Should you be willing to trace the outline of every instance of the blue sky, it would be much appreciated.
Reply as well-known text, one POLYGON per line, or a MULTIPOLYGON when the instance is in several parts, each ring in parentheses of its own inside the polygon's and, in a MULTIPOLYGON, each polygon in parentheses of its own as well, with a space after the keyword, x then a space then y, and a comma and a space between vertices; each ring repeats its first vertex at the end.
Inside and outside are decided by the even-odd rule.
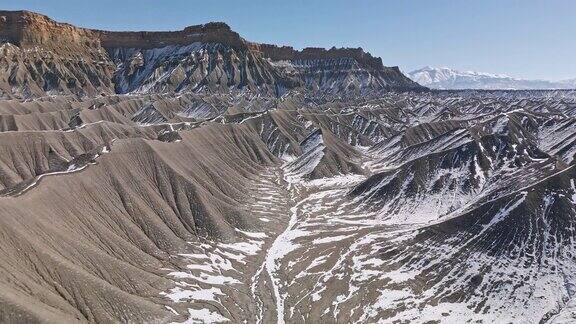
POLYGON ((407 71, 428 65, 452 67, 458 69, 506 74, 517 77, 551 79, 576 78, 576 0, 479 0, 475 1, 421 0, 359 0, 355 1, 331 0, 286 0, 282 1, 268 0, 203 0, 114 0, 83 1, 73 0, 0 0, 0 8, 7 10, 25 9, 44 13, 59 21, 69 22, 84 27, 117 30, 177 30, 186 26, 211 21, 224 21, 245 38, 252 41, 291 45, 297 48, 309 46, 329 47, 334 46, 361 47, 384 60, 385 65, 397 65, 407 71))

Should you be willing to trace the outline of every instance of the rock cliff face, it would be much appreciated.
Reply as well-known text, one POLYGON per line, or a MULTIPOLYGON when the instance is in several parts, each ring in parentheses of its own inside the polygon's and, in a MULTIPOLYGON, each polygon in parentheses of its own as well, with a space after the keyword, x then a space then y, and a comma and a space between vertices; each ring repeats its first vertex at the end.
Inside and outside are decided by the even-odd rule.
POLYGON ((117 93, 130 93, 201 92, 224 92, 244 90, 272 95, 284 93, 287 89, 299 86, 298 80, 291 81, 289 77, 284 77, 267 61, 255 55, 250 51, 238 49, 219 43, 204 43, 197 42, 187 45, 170 45, 166 47, 146 49, 136 48, 110 48, 109 54, 118 67, 114 77, 117 93))
POLYGON ((227 24, 220 22, 213 22, 201 25, 190 26, 181 31, 159 32, 133 32, 93 31, 101 42, 102 46, 106 48, 138 48, 143 49, 160 48, 169 45, 188 45, 195 42, 206 43, 221 43, 236 49, 246 49, 246 41, 237 33, 233 31, 227 24))
POLYGON ((24 49, 40 47, 54 51, 56 55, 65 56, 79 54, 93 56, 91 52, 100 50, 100 43, 93 31, 86 29, 76 27, 69 24, 55 22, 46 16, 26 11, 0 11, 0 39, 4 40, 24 49))
POLYGON ((353 59, 367 68, 375 70, 380 70, 384 68, 381 58, 377 58, 366 52, 361 48, 334 48, 329 49, 309 47, 299 51, 289 46, 279 46, 268 44, 252 44, 252 48, 263 55, 264 57, 269 58, 274 61, 296 61, 322 59, 333 59, 348 58, 353 59))
POLYGON ((335 95, 350 94, 357 95, 378 92, 384 90, 417 90, 421 87, 404 76, 397 67, 384 67, 381 58, 374 57, 360 48, 334 48, 329 49, 317 48, 306 48, 298 50, 288 46, 280 47, 268 44, 252 44, 251 48, 260 55, 268 60, 285 76, 296 76, 302 83, 305 88, 322 95, 335 95))
POLYGON ((229 26, 224 23, 210 23, 202 25, 190 26, 181 31, 155 32, 123 32, 96 30, 75 27, 69 24, 56 22, 44 15, 26 11, 0 11, 0 39, 21 47, 27 47, 42 46, 48 48, 58 48, 58 46, 74 46, 95 48, 102 47, 107 48, 132 47, 145 49, 163 47, 169 45, 186 45, 196 42, 219 42, 236 47, 246 47, 245 42, 239 35, 231 30, 229 26))
POLYGON ((282 47, 248 42, 224 23, 212 23, 187 27, 182 31, 160 32, 117 32, 79 28, 68 24, 56 22, 45 16, 25 11, 0 11, 0 58, 4 63, 0 69, 0 89, 5 97, 31 97, 57 93, 90 96, 103 93, 152 92, 245 91, 278 96, 292 90, 324 94, 361 93, 391 90, 413 90, 422 88, 407 78, 396 68, 384 67, 380 58, 373 57, 359 48, 353 49, 344 48, 335 49, 308 48, 298 51, 286 46, 282 47))
POLYGON ((51 94, 72 94, 84 96, 91 96, 103 93, 109 94, 113 92, 112 79, 115 69, 106 52, 100 45, 100 41, 92 31, 67 24, 58 23, 45 16, 25 11, 9 12, 1 10, 0 15, 0 74, 0 96, 9 97, 36 97, 51 94))

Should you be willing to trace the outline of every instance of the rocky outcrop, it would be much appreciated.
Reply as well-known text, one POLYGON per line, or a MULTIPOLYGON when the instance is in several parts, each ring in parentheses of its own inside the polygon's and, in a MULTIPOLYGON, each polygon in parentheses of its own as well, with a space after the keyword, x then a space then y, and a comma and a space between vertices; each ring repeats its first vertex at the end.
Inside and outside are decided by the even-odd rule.
POLYGON ((281 60, 294 61, 300 60, 335 59, 348 58, 353 59, 363 66, 370 69, 376 70, 380 70, 384 68, 381 58, 374 57, 369 53, 365 52, 362 48, 337 48, 333 47, 329 49, 309 47, 299 51, 289 46, 279 46, 268 44, 252 44, 251 48, 252 48, 258 52, 264 57, 268 58, 274 61, 283 61, 281 60))
POLYGON ((91 49, 96 50, 100 47, 100 43, 94 32, 90 30, 76 27, 69 24, 56 22, 46 16, 28 11, 0 11, 0 39, 7 41, 23 48, 27 48, 37 46, 41 46, 48 49, 57 50, 59 55, 64 55, 72 53, 72 50, 82 49, 83 54, 87 54, 87 49, 91 49))
POLYGON ((46 16, 26 11, 0 11, 0 39, 3 43, 0 58, 4 63, 0 69, 0 96, 22 98, 42 96, 49 94, 71 94, 81 96, 92 96, 100 94, 139 92, 216 92, 245 91, 273 96, 280 96, 291 90, 301 90, 316 95, 364 94, 392 90, 418 90, 423 88, 407 78, 395 67, 384 67, 381 59, 375 57, 359 48, 307 48, 299 51, 287 46, 280 47, 273 45, 248 42, 224 23, 217 22, 187 27, 180 31, 156 32, 121 32, 85 29, 54 21, 46 16))
POLYGON ((225 23, 217 22, 208 23, 203 25, 190 26, 181 31, 155 32, 144 31, 140 32, 122 32, 87 29, 76 27, 66 23, 55 22, 47 16, 27 11, 0 11, 0 38, 21 47, 41 46, 56 49, 60 46, 97 48, 101 47, 108 48, 139 48, 144 49, 164 47, 170 45, 186 45, 196 42, 208 43, 217 42, 239 48, 246 48, 246 42, 225 23))
POLYGON ((134 48, 147 49, 164 47, 170 45, 188 45, 195 42, 206 43, 220 43, 238 49, 246 49, 246 41, 237 33, 233 31, 227 24, 220 22, 212 22, 202 25, 196 25, 187 27, 181 31, 159 32, 125 32, 103 31, 99 30, 94 32, 104 48, 134 48))
POLYGON ((82 96, 90 96, 113 93, 112 79, 115 69, 106 52, 101 46, 99 40, 92 31, 67 24, 55 22, 46 16, 26 11, 0 11, 0 40, 4 40, 0 45, 0 97, 16 97, 25 98, 43 96, 50 94, 72 94, 82 96))

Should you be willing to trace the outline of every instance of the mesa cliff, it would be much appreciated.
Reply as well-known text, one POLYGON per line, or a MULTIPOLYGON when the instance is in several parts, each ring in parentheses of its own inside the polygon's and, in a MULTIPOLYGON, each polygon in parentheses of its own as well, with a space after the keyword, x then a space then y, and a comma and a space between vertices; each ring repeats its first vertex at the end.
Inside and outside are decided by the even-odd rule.
POLYGON ((422 90, 420 86, 407 78, 395 67, 385 67, 380 58, 374 57, 360 48, 308 48, 297 50, 291 47, 254 43, 246 40, 224 23, 215 22, 187 27, 179 31, 110 31, 81 28, 70 24, 57 22, 44 15, 26 11, 0 11, 0 59, 6 63, 0 70, 0 86, 4 97, 31 97, 57 93, 90 96, 102 93, 152 92, 247 91, 277 96, 292 90, 303 90, 312 94, 333 95, 387 91, 422 90), (319 72, 327 77, 317 78, 319 72), (289 64, 273 64, 281 61, 289 64), (82 72, 70 74, 72 70, 82 72))

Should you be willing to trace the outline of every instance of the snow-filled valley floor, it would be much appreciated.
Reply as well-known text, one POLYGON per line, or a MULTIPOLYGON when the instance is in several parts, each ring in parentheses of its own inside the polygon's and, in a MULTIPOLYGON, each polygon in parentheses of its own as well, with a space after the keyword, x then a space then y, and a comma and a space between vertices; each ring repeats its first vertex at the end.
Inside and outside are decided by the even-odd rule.
MULTIPOLYGON (((258 219, 263 222, 259 232, 242 232, 245 240, 230 244, 202 243, 203 253, 190 264, 188 273, 172 272, 173 277, 214 284, 211 290, 176 288, 169 296, 188 301, 205 301, 208 308, 190 311, 191 317, 206 320, 205 313, 216 322, 225 320, 263 323, 340 322, 504 322, 561 321, 564 316, 570 317, 575 272, 573 228, 560 226, 558 217, 572 217, 574 210, 572 196, 576 195, 572 184, 573 168, 554 165, 551 157, 538 149, 539 143, 527 144, 514 133, 521 127, 527 128, 531 118, 544 118, 528 109, 505 109, 461 123, 447 124, 429 121, 428 111, 414 118, 426 120, 423 125, 416 121, 397 135, 370 147, 355 146, 358 156, 351 159, 362 171, 311 177, 333 153, 335 143, 328 142, 327 129, 314 133, 314 123, 306 122, 299 127, 311 129, 301 142, 302 155, 288 158, 273 172, 276 178, 261 186, 252 210, 271 213, 258 219), (239 298, 248 304, 228 306, 236 288, 248 296, 239 298), (549 188, 554 179, 562 179, 568 185, 549 188), (265 228, 273 225, 272 233, 265 228)), ((253 121, 272 150, 283 138, 267 132, 266 114, 257 114, 253 121)), ((338 137, 341 125, 329 126, 338 137)), ((559 131, 558 127, 547 127, 544 132, 559 131)), ((549 140, 544 147, 553 147, 549 140)), ((348 140, 357 134, 347 134, 348 140)))

